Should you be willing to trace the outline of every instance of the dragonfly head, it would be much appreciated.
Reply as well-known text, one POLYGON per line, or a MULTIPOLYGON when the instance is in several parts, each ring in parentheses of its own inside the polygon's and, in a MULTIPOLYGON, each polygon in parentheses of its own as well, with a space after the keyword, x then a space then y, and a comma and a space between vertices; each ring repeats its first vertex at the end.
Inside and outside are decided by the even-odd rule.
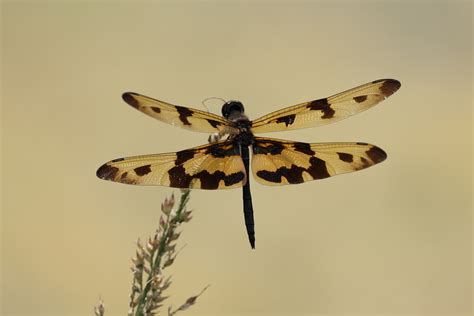
POLYGON ((236 101, 232 100, 225 103, 222 108, 222 115, 227 119, 231 119, 237 117, 235 116, 240 116, 244 113, 244 109, 243 105, 240 101, 236 101))

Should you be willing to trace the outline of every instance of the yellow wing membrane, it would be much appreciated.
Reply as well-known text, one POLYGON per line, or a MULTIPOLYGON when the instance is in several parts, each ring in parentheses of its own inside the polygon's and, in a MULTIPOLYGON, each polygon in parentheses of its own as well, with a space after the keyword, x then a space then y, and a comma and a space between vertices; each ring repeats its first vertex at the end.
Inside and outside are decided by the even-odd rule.
POLYGON ((128 184, 139 185, 158 185, 179 188, 204 189, 223 189, 240 187, 244 185, 247 178, 239 148, 227 141, 223 141, 215 143, 184 150, 174 153, 156 154, 114 159, 101 166, 97 171, 97 176, 102 179, 128 184))
POLYGON ((213 133, 219 132, 223 134, 229 128, 229 121, 218 115, 190 108, 174 105, 132 92, 127 92, 122 95, 123 100, 131 106, 142 112, 163 122, 176 126, 198 132, 213 133))
POLYGON ((261 133, 290 130, 324 125, 338 121, 363 111, 377 104, 397 91, 401 85, 399 81, 392 79, 380 79, 354 88, 327 98, 306 102, 279 110, 252 121, 252 133, 261 133))
POLYGON ((252 168, 253 174, 255 178, 259 183, 267 185, 276 185, 297 184, 309 181, 327 178, 336 175, 364 169, 381 162, 385 160, 387 156, 383 150, 373 145, 362 143, 317 143, 313 144, 289 141, 267 138, 256 137, 253 147, 252 168))

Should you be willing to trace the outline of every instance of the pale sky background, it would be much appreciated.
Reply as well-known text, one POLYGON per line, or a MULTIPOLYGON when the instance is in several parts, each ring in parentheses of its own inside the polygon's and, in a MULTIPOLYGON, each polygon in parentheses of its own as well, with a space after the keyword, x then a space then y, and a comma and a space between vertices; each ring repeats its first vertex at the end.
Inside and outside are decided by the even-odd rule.
MULTIPOLYGON (((310 142, 359 141, 376 144, 388 152, 388 160, 368 170, 295 186, 268 187, 252 182, 258 249, 251 251, 243 224, 241 190, 193 191, 189 205, 195 211, 193 220, 184 226, 180 245, 186 245, 170 271, 174 277, 169 302, 175 306, 210 283, 209 289, 185 315, 472 315, 472 1, 360 1, 254 2, 2 1, 2 250, 1 315, 91 315, 100 294, 105 301, 107 316, 126 314, 131 283, 130 263, 136 238, 152 234, 158 222, 160 201, 177 190, 163 187, 133 187, 100 180, 94 175, 98 166, 115 157, 176 151, 206 143, 207 136, 173 127, 152 119, 126 105, 119 96, 126 91, 133 91, 180 105, 201 108, 201 101, 210 96, 242 100, 251 119, 286 106, 330 95, 376 79, 394 78, 403 82, 399 92, 367 112, 329 126, 263 136, 310 142)), ((210 110, 221 113, 217 102, 210 110)))

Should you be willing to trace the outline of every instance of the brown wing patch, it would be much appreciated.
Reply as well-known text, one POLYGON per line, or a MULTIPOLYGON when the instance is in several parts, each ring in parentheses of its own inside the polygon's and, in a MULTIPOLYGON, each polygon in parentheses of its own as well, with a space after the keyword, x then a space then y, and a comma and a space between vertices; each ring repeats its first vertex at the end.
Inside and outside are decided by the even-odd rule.
POLYGON ((240 183, 245 179, 245 172, 241 171, 228 174, 219 170, 217 170, 212 173, 206 170, 202 170, 194 174, 188 174, 186 168, 180 165, 172 168, 168 171, 170 179, 170 186, 180 188, 189 188, 193 187, 193 181, 198 180, 199 188, 204 189, 209 189, 228 188, 240 183))
POLYGON ((342 161, 350 163, 353 162, 354 157, 352 156, 354 155, 346 153, 338 152, 337 153, 338 155, 340 160, 342 160, 342 161))
POLYGON ((361 103, 367 100, 367 96, 365 95, 361 95, 363 96, 357 96, 353 98, 357 103, 361 103))
POLYGON ((230 133, 235 131, 228 120, 218 115, 202 111, 181 106, 173 105, 169 103, 131 92, 127 92, 122 95, 123 100, 131 106, 148 115, 166 123, 199 132, 210 133, 214 133, 218 132, 222 134, 230 133))
POLYGON ((177 106, 176 107, 176 108, 179 114, 179 118, 184 125, 191 125, 191 124, 188 119, 192 117, 194 112, 190 109, 185 107, 177 106))
POLYGON ((220 189, 241 187, 247 179, 245 170, 238 147, 227 141, 223 141, 172 153, 140 156, 115 159, 101 166, 97 171, 97 176, 102 179, 128 184, 143 185, 159 185, 180 188, 207 189, 220 189))
POLYGON ((299 184, 308 181, 327 178, 336 175, 356 171, 366 168, 383 161, 386 157, 385 151, 375 146, 369 144, 353 143, 331 143, 313 144, 287 141, 275 139, 256 137, 253 146, 252 169, 254 175, 257 181, 263 184, 270 185, 299 184))
POLYGON ((318 111, 322 112, 321 119, 329 119, 334 117, 335 111, 331 106, 331 105, 326 98, 325 99, 321 99, 313 101, 307 102, 309 103, 305 106, 311 111, 318 111))
POLYGON ((382 101, 397 91, 400 87, 400 82, 393 79, 381 79, 354 88, 327 98, 320 99, 303 103, 276 111, 262 117, 256 120, 252 121, 252 133, 260 133, 288 130, 319 126, 338 121, 366 110, 382 101))
POLYGON ((296 116, 295 114, 290 114, 292 115, 288 115, 277 118, 276 121, 278 123, 284 123, 286 127, 290 125, 293 124, 294 121, 296 116))
MULTIPOLYGON (((124 93, 122 96, 123 100, 128 104, 133 107, 137 109, 141 108, 140 107, 139 99, 137 94, 130 92, 128 93, 124 93)), ((160 110, 160 108, 158 108, 151 106, 152 110, 158 110, 158 114, 160 110)))
MULTIPOLYGON (((99 167, 99 168, 96 173, 97 176, 102 179, 114 179, 119 171, 120 171, 120 169, 108 163, 99 167)), ((113 161, 110 162, 113 163, 113 161)))
POLYGON ((394 93, 400 88, 401 84, 399 81, 391 79, 379 79, 381 80, 376 80, 371 83, 376 84, 382 83, 380 84, 382 84, 379 89, 385 97, 388 97, 394 93))
POLYGON ((151 172, 151 165, 149 164, 147 165, 141 166, 134 169, 134 171, 136 174, 136 175, 141 177, 145 175, 146 175, 151 172))

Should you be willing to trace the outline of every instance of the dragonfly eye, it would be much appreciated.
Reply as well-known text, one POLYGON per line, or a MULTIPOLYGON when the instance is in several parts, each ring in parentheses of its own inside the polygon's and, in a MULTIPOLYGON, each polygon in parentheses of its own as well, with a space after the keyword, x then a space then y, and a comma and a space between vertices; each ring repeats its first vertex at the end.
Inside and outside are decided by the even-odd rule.
POLYGON ((232 114, 239 114, 244 112, 244 108, 242 103, 239 101, 229 101, 225 103, 222 108, 222 114, 225 118, 229 118, 231 115, 232 114))

